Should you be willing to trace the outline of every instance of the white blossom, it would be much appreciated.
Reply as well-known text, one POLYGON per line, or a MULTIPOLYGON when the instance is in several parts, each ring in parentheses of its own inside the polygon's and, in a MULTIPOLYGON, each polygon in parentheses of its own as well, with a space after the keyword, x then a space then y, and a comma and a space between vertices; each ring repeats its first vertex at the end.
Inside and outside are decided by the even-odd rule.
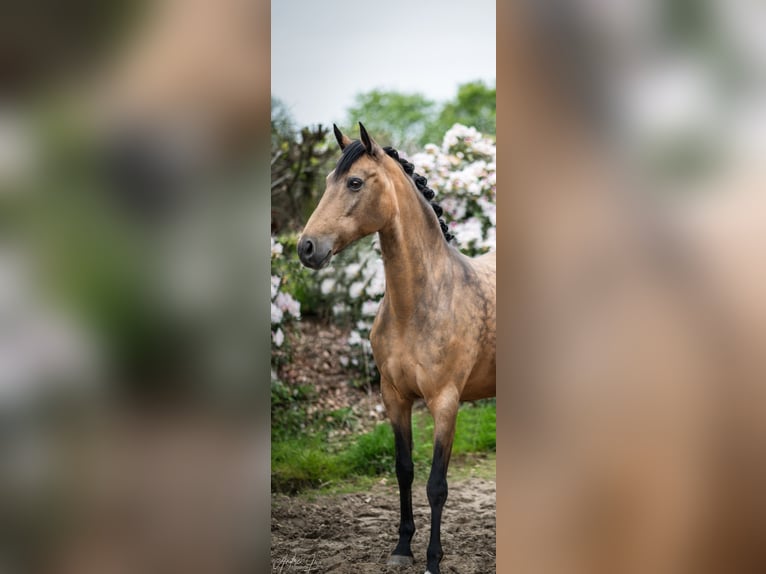
POLYGON ((376 314, 380 303, 376 300, 365 301, 362 305, 361 310, 362 315, 368 317, 377 315, 376 314))
POLYGON ((335 278, 328 277, 322 280, 320 290, 323 295, 328 295, 333 292, 336 282, 335 278))
POLYGON ((496 205, 494 202, 490 201, 484 197, 477 198, 477 203, 481 209, 483 214, 488 220, 493 228, 496 226, 496 205))
POLYGON ((472 217, 461 222, 457 222, 454 227, 456 235, 460 244, 469 247, 473 241, 477 245, 484 239, 483 234, 482 223, 476 218, 472 217))
POLYGON ((482 246, 487 248, 488 250, 493 251, 496 249, 496 227, 490 227, 487 231, 487 236, 482 245, 482 246))
POLYGON ((276 241, 272 235, 271 240, 271 257, 273 258, 282 254, 283 252, 283 245, 276 241))
POLYGON ((368 293, 374 296, 382 296, 385 292, 385 275, 382 269, 382 264, 381 266, 381 270, 374 275, 371 279, 367 289, 368 293))
POLYGON ((281 292, 277 296, 275 302, 281 311, 288 313, 295 318, 300 318, 300 303, 287 293, 281 292))
POLYGON ((348 279, 355 278, 358 274, 361 268, 361 264, 355 262, 353 263, 349 263, 345 268, 345 274, 348 279))
POLYGON ((362 342, 362 337, 358 331, 352 330, 349 335, 347 342, 349 346, 360 345, 362 342))
POLYGON ((358 299, 362 293, 364 288, 364 283, 360 281, 355 281, 357 282, 352 283, 349 289, 349 296, 353 299, 358 299))
POLYGON ((282 311, 273 301, 271 304, 271 324, 278 324, 282 321, 283 315, 282 311))

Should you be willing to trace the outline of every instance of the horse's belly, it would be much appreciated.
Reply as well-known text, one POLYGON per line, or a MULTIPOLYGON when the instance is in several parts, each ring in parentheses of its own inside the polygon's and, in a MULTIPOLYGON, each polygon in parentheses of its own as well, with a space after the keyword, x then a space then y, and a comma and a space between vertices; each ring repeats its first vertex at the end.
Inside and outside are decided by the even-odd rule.
POLYGON ((486 398, 494 397, 496 394, 496 362, 494 352, 491 358, 487 358, 477 364, 474 368, 465 384, 460 397, 462 401, 471 401, 486 398))

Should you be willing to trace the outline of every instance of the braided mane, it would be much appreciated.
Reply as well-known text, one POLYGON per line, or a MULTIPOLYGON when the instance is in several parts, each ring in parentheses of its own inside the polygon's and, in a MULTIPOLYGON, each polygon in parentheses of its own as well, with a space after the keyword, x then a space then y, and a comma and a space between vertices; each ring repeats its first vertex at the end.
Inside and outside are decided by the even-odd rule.
POLYGON ((427 186, 427 178, 414 172, 414 165, 403 158, 400 158, 398 152, 392 147, 388 146, 383 148, 386 154, 399 162, 407 175, 414 181, 416 187, 432 207, 437 216, 440 227, 446 241, 450 242, 455 236, 449 232, 448 227, 442 217, 443 213, 443 209, 437 202, 433 201, 435 196, 435 192, 427 186))

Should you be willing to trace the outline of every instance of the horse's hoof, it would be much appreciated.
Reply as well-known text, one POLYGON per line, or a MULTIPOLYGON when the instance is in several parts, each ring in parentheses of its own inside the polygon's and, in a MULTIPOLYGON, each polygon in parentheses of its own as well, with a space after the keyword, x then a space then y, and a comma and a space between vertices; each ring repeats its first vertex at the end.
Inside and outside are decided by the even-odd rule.
POLYGON ((413 564, 413 556, 397 555, 391 555, 387 563, 388 565, 401 566, 408 566, 413 564))

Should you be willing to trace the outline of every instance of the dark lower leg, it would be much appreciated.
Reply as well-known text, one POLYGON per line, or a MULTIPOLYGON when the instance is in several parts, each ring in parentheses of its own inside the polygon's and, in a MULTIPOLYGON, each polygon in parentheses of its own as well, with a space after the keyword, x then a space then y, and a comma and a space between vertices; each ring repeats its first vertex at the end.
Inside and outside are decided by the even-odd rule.
POLYGON ((427 569, 430 574, 439 574, 439 564, 443 555, 440 537, 440 532, 442 513, 448 492, 447 478, 446 477, 451 448, 451 439, 448 444, 437 437, 434 446, 434 454, 431 471, 427 485, 427 494, 431 509, 431 526, 430 539, 427 551, 427 569))
POLYGON ((411 547, 411 542, 415 529, 413 514, 411 489, 414 475, 414 468, 412 458, 412 441, 410 424, 404 425, 394 425, 394 430, 396 457, 396 471, 400 494, 400 512, 399 540, 392 555, 407 556, 412 556, 411 547))

